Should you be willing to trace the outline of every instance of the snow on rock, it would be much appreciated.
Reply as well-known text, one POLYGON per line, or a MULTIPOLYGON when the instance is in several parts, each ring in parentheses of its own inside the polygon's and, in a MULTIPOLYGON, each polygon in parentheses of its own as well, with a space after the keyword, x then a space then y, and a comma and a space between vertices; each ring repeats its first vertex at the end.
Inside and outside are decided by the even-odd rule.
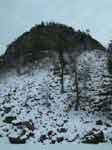
MULTIPOLYGON (((86 134, 94 128, 98 131, 101 131, 104 135, 105 141, 111 143, 112 141, 112 122, 105 116, 99 112, 94 112, 94 113, 86 111, 80 110, 82 111, 75 112, 73 107, 69 112, 65 112, 64 109, 70 102, 74 98, 74 94, 72 90, 71 86, 73 82, 71 84, 71 78, 68 74, 64 76, 65 80, 65 93, 60 94, 60 83, 59 76, 53 74, 53 67, 52 63, 47 62, 40 67, 40 65, 33 66, 29 73, 18 75, 14 69, 6 73, 8 74, 1 75, 0 86, 0 131, 0 143, 4 138, 9 140, 10 143, 35 143, 40 142, 45 144, 49 143, 53 144, 58 143, 66 143, 70 142, 77 143, 81 143, 86 134), (98 124, 98 120, 101 120, 102 124, 98 124), (108 121, 108 125, 106 124, 108 121)), ((86 63, 89 63, 92 74, 89 75, 91 79, 86 83, 88 84, 92 82, 92 86, 93 90, 85 94, 92 96, 99 91, 97 85, 101 87, 102 83, 101 77, 103 73, 98 71, 102 70, 104 75, 105 67, 101 62, 101 58, 105 59, 104 55, 100 55, 96 57, 97 51, 88 54, 87 52, 83 55, 81 55, 79 64, 85 64, 80 61, 86 61, 83 59, 87 58, 86 63)), ((94 103, 98 101, 95 96, 95 102, 88 100, 88 105, 87 106, 83 99, 83 106, 86 110, 90 103, 94 103)), ((84 66, 79 65, 79 70, 81 67, 84 72, 84 66)), ((81 86, 83 86, 83 80, 81 79, 81 86)))

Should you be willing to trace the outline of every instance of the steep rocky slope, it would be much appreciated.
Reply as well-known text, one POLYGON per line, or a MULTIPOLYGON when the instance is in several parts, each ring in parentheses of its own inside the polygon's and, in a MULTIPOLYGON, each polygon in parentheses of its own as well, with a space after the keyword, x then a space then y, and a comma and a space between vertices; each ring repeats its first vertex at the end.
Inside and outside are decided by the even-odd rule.
POLYGON ((75 101, 74 77, 74 73, 69 74, 66 70, 66 74, 64 75, 65 83, 65 93, 60 94, 60 79, 57 73, 54 73, 56 65, 54 65, 54 59, 47 57, 40 62, 36 62, 36 64, 29 67, 29 69, 21 68, 21 74, 17 74, 16 69, 13 68, 5 73, 3 71, 0 75, 0 128, 0 141, 2 142, 5 137, 5 142, 16 143, 34 143, 38 142, 45 143, 65 143, 69 142, 78 143, 92 143, 96 144, 98 143, 105 142, 112 143, 112 121, 110 117, 109 113, 104 113, 108 108, 111 114, 111 110, 104 104, 111 101, 109 97, 105 93, 108 88, 105 89, 105 85, 109 87, 108 83, 111 84, 111 79, 110 79, 107 71, 106 60, 107 58, 106 53, 100 50, 94 50, 92 51, 86 51, 79 56, 78 61, 78 69, 80 89, 80 105, 81 110, 77 112, 74 109, 74 104, 68 112, 66 109, 71 102, 75 101))

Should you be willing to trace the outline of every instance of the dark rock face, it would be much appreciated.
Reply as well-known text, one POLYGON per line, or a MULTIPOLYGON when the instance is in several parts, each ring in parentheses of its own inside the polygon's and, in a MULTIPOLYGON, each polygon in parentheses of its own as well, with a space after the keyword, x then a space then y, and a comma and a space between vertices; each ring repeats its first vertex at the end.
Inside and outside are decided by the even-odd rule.
POLYGON ((26 139, 22 139, 19 137, 14 138, 16 137, 9 137, 9 140, 11 144, 25 144, 26 143, 26 139))
POLYGON ((48 139, 46 135, 41 135, 39 141, 39 142, 43 143, 46 139, 48 139))
POLYGON ((96 129, 92 129, 89 133, 84 136, 82 140, 82 143, 92 144, 96 144, 105 142, 105 139, 103 131, 97 130, 96 129))
POLYGON ((26 128, 31 131, 34 131, 35 127, 34 126, 34 122, 33 124, 32 120, 28 120, 30 121, 17 122, 12 122, 14 126, 17 126, 19 128, 24 128, 22 129, 26 128))
POLYGON ((96 125, 103 125, 103 124, 102 120, 97 120, 96 123, 96 125))
POLYGON ((57 142, 55 140, 51 140, 50 144, 55 144, 57 142))
POLYGON ((16 120, 16 117, 14 116, 8 116, 4 118, 6 119, 2 120, 6 123, 10 123, 8 124, 12 123, 13 120, 16 120))
POLYGON ((57 137, 57 142, 60 143, 64 140, 64 137, 57 137))
POLYGON ((60 128, 56 130, 60 133, 64 133, 67 132, 67 129, 63 128, 60 128))

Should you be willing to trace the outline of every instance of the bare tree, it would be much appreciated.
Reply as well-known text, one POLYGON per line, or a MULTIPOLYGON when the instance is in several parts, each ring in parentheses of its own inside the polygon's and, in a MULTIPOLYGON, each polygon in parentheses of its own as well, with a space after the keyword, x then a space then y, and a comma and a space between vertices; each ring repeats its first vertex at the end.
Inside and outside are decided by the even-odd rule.
POLYGON ((80 97, 79 99, 79 90, 78 77, 77 66, 77 62, 75 58, 74 68, 76 69, 74 69, 75 77, 75 81, 76 95, 76 99, 75 110, 78 111, 79 109, 80 102, 79 101, 80 97))
POLYGON ((17 62, 17 70, 16 70, 18 74, 21 74, 21 68, 23 64, 24 59, 23 55, 20 55, 17 62))
POLYGON ((61 91, 60 89, 61 93, 63 93, 65 92, 64 85, 64 69, 65 65, 64 56, 65 42, 64 36, 61 34, 60 34, 56 37, 57 43, 57 50, 59 55, 60 69, 60 79, 61 91))
POLYGON ((75 110, 78 111, 80 106, 80 96, 79 83, 78 74, 77 61, 79 54, 80 56, 80 51, 74 51, 76 52, 68 56, 68 59, 66 56, 66 61, 67 61, 69 65, 68 69, 70 74, 73 76, 72 73, 73 70, 74 72, 74 83, 75 89, 74 93, 76 93, 75 99, 74 99, 68 107, 67 109, 66 107, 66 111, 70 110, 70 109, 75 103, 75 110))

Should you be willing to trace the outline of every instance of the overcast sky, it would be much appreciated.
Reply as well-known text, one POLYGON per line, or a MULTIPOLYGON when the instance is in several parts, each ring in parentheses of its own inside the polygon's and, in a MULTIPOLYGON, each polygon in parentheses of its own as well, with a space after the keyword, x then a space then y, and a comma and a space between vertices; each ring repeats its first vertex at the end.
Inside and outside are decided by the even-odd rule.
MULTIPOLYGON (((111 38, 112 40, 112 0, 0 0, 0 47, 4 47, 12 41, 18 36, 25 31, 29 29, 34 25, 39 23, 42 21, 54 21, 67 24, 72 26, 77 29, 85 30, 89 28, 91 32, 92 35, 98 40, 104 44, 108 43, 111 38)), ((3 52, 2 50, 0 53, 3 52)))

